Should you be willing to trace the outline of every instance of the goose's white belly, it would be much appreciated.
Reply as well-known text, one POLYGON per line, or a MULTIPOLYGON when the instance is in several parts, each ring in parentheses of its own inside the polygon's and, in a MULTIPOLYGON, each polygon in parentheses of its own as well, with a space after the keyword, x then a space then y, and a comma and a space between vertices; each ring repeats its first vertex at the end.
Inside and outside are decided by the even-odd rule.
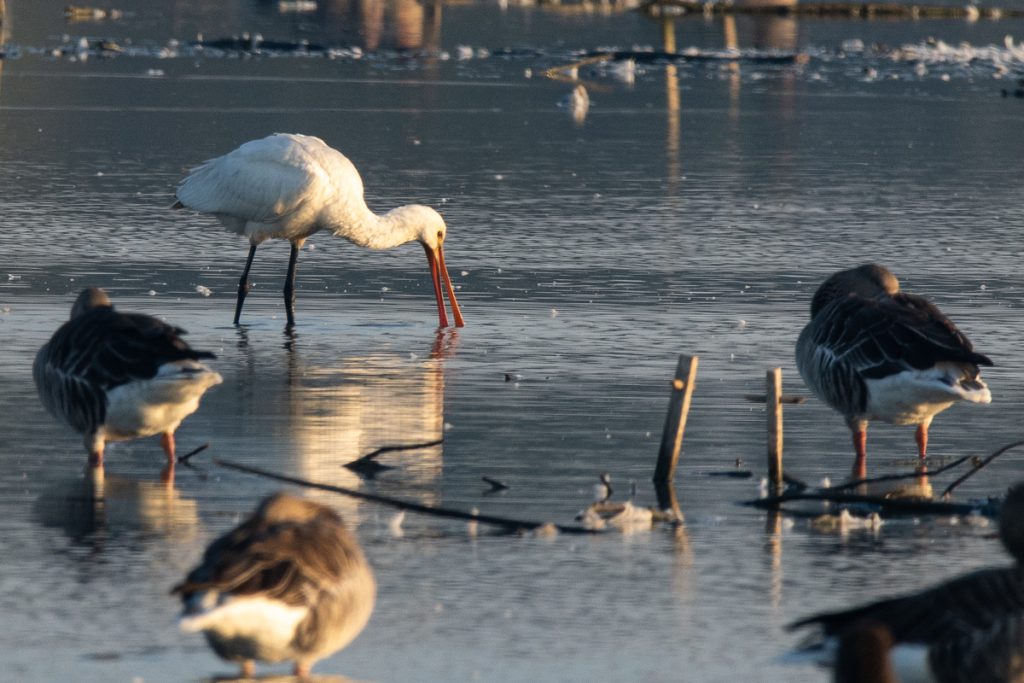
POLYGON ((163 365, 154 378, 148 380, 134 381, 117 387, 107 393, 107 412, 104 426, 105 436, 108 440, 121 440, 148 436, 175 430, 185 417, 196 411, 201 397, 209 387, 221 383, 222 379, 220 375, 192 361, 163 365), (200 372, 183 372, 182 367, 203 368, 200 372))
POLYGON ((866 417, 870 420, 881 420, 896 425, 917 425, 927 422, 956 402, 956 397, 949 394, 947 386, 945 391, 938 387, 914 377, 917 373, 904 372, 881 380, 867 380, 863 383, 867 386, 867 406, 866 417))
MULTIPOLYGON (((184 632, 203 631, 210 640, 216 643, 234 660, 254 659, 267 662, 276 662, 294 659, 296 655, 291 646, 297 626, 309 613, 308 607, 290 606, 280 601, 261 597, 227 598, 223 603, 201 613, 183 616, 178 623, 184 632)), ((214 597, 213 593, 207 593, 203 598, 214 597)))
POLYGON ((981 389, 969 390, 959 383, 962 378, 962 372, 952 364, 942 364, 927 370, 910 370, 877 380, 863 380, 867 390, 867 409, 864 416, 870 420, 881 420, 897 425, 921 424, 927 422, 958 400, 967 400, 979 403, 989 403, 992 399, 987 387, 978 379, 981 389))

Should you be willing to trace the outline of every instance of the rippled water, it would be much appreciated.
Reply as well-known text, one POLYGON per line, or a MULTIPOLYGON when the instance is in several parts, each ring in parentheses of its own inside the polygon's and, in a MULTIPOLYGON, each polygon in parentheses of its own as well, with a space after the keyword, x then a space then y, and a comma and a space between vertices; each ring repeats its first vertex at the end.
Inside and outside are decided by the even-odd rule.
MULTIPOLYGON (((278 14, 277 3, 123 2, 119 21, 64 23, 59 2, 12 2, 7 59, 0 59, 0 523, 2 646, 7 671, 25 680, 199 680, 232 672, 195 637, 177 633, 169 589, 198 558, 203 548, 277 485, 210 465, 210 455, 326 482, 451 507, 570 524, 602 471, 611 472, 619 499, 636 483, 638 503, 655 502, 649 485, 677 353, 699 354, 700 369, 677 482, 685 530, 547 539, 467 535, 464 525, 407 515, 401 538, 389 531, 391 510, 322 493, 357 529, 381 584, 376 612, 363 636, 316 670, 380 681, 824 680, 821 671, 780 666, 774 659, 796 641, 781 626, 808 611, 883 595, 1003 560, 988 530, 933 521, 891 520, 877 535, 812 533, 803 519, 782 527, 736 502, 756 496, 764 446, 764 413, 742 396, 761 390, 765 369, 781 364, 788 391, 802 391, 791 353, 816 283, 835 269, 873 259, 891 266, 907 288, 933 298, 998 363, 987 375, 996 401, 986 408, 956 406, 932 425, 932 455, 984 454, 1019 437, 1023 288, 1019 272, 1024 101, 1011 95, 1023 67, 1011 36, 1024 36, 1024 22, 878 22, 688 19, 675 26, 678 47, 713 57, 735 36, 741 59, 638 64, 632 85, 606 65, 581 68, 593 104, 580 124, 557 105, 573 85, 542 75, 594 49, 660 46, 661 25, 636 13, 580 14, 484 4, 449 5, 320 3, 314 15, 278 14), (423 257, 413 246, 371 255, 323 234, 312 239, 299 260, 298 333, 285 336, 280 291, 288 252, 282 243, 261 246, 241 329, 229 325, 246 244, 203 217, 168 210, 176 182, 194 164, 275 130, 314 133, 345 152, 361 170, 372 208, 419 200, 441 208, 451 228, 446 250, 468 326, 439 334, 423 257), (85 489, 79 439, 54 424, 35 399, 30 362, 87 283, 107 287, 121 308, 156 313, 188 329, 194 346, 215 351, 224 381, 178 432, 180 449, 212 443, 170 490, 158 483, 162 455, 152 440, 113 445, 102 497, 85 489), (340 49, 335 58, 196 51, 187 44, 247 32, 280 41, 306 40, 340 49), (443 446, 384 457, 394 469, 362 482, 340 465, 383 444, 423 442, 443 436, 443 446), (712 478, 739 458, 755 479, 712 478), (115 40, 127 52, 101 59, 92 46, 97 39, 115 40), (508 492, 488 496, 482 474, 510 483, 508 492), (980 54, 949 55, 964 40, 980 54), (800 64, 763 59, 801 53, 800 64)), ((786 466, 804 479, 843 478, 853 459, 842 419, 813 402, 786 411, 786 466)), ((911 431, 879 425, 872 429, 869 460, 875 473, 905 468, 915 450, 911 431)), ((1024 466, 1012 451, 960 489, 960 499, 998 493, 1024 466)))

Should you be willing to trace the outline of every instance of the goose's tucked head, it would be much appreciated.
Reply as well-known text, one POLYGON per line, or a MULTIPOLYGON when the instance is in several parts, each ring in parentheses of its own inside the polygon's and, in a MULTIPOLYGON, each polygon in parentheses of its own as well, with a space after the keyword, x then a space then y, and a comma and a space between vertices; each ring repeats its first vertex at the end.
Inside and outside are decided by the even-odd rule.
POLYGON ((819 287, 812 300, 811 313, 812 318, 832 302, 852 295, 868 299, 872 299, 882 295, 892 295, 899 292, 899 281, 888 269, 876 264, 866 264, 855 268, 837 272, 831 276, 819 287))
POLYGON ((91 287, 82 291, 73 304, 70 317, 73 319, 95 308, 102 307, 112 307, 111 301, 106 293, 103 289, 95 287, 91 287))
POLYGON ((331 509, 319 504, 298 497, 283 493, 278 493, 267 498, 261 503, 256 512, 256 516, 268 524, 287 523, 305 523, 321 517, 331 518, 335 520, 341 519, 331 509))
POLYGON ((1024 563, 1024 483, 1018 483, 1009 489, 1000 512, 999 525, 999 534, 1005 548, 1019 563, 1024 563))

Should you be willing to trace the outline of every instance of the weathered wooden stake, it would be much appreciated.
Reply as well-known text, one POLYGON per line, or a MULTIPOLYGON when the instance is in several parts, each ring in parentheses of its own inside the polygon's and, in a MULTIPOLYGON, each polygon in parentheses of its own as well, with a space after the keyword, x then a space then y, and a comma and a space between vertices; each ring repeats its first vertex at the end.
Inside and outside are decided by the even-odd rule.
POLYGON ((657 484, 672 482, 681 447, 697 371, 698 357, 692 356, 680 355, 675 376, 672 385, 672 391, 653 481, 657 484))
POLYGON ((783 483, 783 432, 782 379, 781 368, 775 368, 768 371, 766 376, 767 440, 767 452, 769 476, 769 480, 776 490, 781 490, 783 483))
POLYGON ((662 41, 665 52, 675 53, 677 49, 676 46, 675 23, 673 18, 669 17, 663 17, 662 22, 662 41))
POLYGON ((682 512, 671 480, 664 482, 655 482, 655 489, 657 498, 658 508, 663 511, 671 511, 676 520, 683 520, 682 512))

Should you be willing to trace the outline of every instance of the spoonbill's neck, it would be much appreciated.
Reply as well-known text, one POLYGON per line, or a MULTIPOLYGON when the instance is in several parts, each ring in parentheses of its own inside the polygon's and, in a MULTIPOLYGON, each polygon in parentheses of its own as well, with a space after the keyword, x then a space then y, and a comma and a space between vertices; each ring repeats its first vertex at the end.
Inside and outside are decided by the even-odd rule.
POLYGON ((417 239, 422 226, 417 222, 410 220, 410 214, 401 206, 380 215, 376 214, 364 205, 353 216, 350 211, 340 216, 333 216, 328 222, 328 227, 335 235, 343 237, 356 244, 365 248, 381 250, 395 247, 417 239))

